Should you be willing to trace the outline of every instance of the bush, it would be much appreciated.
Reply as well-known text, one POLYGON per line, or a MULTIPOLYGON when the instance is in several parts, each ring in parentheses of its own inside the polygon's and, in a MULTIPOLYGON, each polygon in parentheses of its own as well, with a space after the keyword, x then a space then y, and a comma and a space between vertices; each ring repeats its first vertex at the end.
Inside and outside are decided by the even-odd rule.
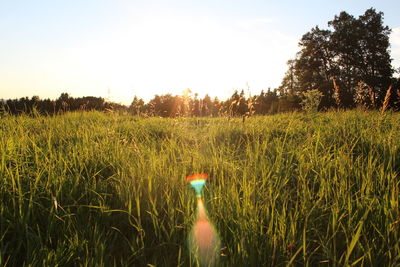
POLYGON ((317 111, 323 95, 319 90, 315 89, 311 90, 309 90, 305 92, 302 93, 302 97, 301 104, 303 110, 307 112, 315 112, 317 111))

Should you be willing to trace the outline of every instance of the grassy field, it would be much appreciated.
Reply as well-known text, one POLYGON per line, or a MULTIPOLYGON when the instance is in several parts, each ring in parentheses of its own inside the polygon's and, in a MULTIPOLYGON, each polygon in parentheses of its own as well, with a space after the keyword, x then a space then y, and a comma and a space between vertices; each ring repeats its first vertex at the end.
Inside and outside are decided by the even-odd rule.
POLYGON ((90 112, 86 113, 71 113, 54 117, 3 116, 0 120, 0 266, 197 266, 187 247, 187 238, 195 217, 196 203, 194 193, 184 179, 190 173, 203 172, 210 174, 204 197, 210 218, 218 230, 222 244, 219 266, 343 266, 347 265, 368 266, 400 266, 400 210, 399 206, 400 160, 400 114, 381 114, 377 112, 350 111, 313 114, 299 113, 250 118, 243 124, 241 119, 214 118, 144 119, 128 116, 90 112))

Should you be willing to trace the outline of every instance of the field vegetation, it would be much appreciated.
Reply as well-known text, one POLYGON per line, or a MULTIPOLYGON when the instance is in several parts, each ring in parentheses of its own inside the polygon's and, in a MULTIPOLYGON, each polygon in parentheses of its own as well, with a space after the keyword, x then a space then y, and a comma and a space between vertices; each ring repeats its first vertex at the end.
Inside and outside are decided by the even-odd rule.
POLYGON ((399 207, 400 159, 400 114, 355 110, 351 111, 316 113, 292 113, 251 117, 244 121, 240 118, 148 118, 93 112, 74 112, 56 116, 23 115, 17 116, 3 115, 0 126, 0 266, 197 266, 187 247, 187 238, 194 219, 196 203, 193 192, 184 179, 191 173, 204 172, 210 175, 204 197, 210 218, 218 230, 222 244, 219 266, 283 266, 287 265, 312 266, 398 266, 400 262, 400 211, 399 207))

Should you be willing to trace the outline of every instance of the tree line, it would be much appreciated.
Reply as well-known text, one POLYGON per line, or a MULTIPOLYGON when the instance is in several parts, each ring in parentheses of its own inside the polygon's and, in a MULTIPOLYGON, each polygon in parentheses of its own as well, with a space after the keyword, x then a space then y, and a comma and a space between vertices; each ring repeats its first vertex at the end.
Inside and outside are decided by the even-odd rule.
POLYGON ((74 98, 67 93, 62 93, 59 98, 55 100, 47 99, 42 99, 38 96, 34 96, 30 98, 26 97, 17 99, 1 100, 0 103, 0 110, 17 115, 23 113, 31 114, 33 112, 37 112, 43 115, 48 115, 57 114, 69 111, 88 110, 96 110, 100 111, 115 110, 127 110, 126 106, 116 103, 106 101, 104 98, 90 96, 74 98))
POLYGON ((135 96, 131 104, 127 106, 105 100, 104 98, 91 96, 74 98, 70 96, 66 93, 62 93, 56 100, 46 99, 40 99, 37 95, 30 98, 26 97, 18 99, 0 100, 0 110, 13 114, 31 113, 33 112, 50 115, 73 111, 87 111, 92 110, 113 112, 128 113, 133 115, 146 116, 172 117, 193 116, 215 117, 220 116, 235 116, 259 114, 272 114, 283 111, 278 94, 277 90, 262 91, 260 95, 250 97, 246 97, 243 89, 241 92, 235 91, 231 97, 224 101, 206 95, 202 98, 187 89, 182 95, 174 95, 168 94, 160 95, 156 95, 147 103, 142 99, 135 96))
POLYGON ((328 29, 321 29, 317 26, 302 36, 299 45, 300 50, 295 57, 287 62, 288 69, 279 87, 262 92, 258 95, 245 94, 244 90, 236 91, 227 99, 223 101, 206 95, 202 99, 188 89, 181 95, 156 95, 148 102, 135 96, 129 107, 108 101, 98 97, 86 97, 74 98, 63 92, 57 100, 43 99, 37 97, 0 101, 1 109, 13 114, 35 111, 46 114, 54 114, 67 111, 86 110, 114 111, 127 112, 135 115, 168 117, 191 116, 250 116, 256 114, 262 115, 299 110, 317 99, 316 108, 320 110, 327 110, 332 108, 349 109, 353 108, 372 109, 389 108, 396 111, 400 111, 400 79, 394 76, 400 71, 393 68, 391 62, 389 37, 391 30, 383 24, 383 13, 371 8, 357 18, 343 11, 328 23, 328 29))

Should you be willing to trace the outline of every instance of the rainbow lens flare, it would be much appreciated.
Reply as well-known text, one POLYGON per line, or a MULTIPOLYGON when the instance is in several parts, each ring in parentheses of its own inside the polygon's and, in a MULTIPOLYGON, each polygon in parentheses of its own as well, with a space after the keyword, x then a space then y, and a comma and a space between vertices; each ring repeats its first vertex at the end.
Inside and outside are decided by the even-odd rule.
POLYGON ((201 198, 202 190, 208 176, 207 174, 192 174, 194 175, 190 175, 186 178, 188 182, 189 182, 196 192, 196 198, 201 198))
POLYGON ((203 202, 202 195, 202 190, 208 177, 208 174, 192 174, 194 175, 187 176, 187 180, 194 189, 196 193, 197 203, 197 217, 195 222, 192 228, 191 233, 188 240, 190 249, 196 260, 200 266, 215 266, 218 261, 218 254, 220 247, 220 239, 215 228, 208 218, 206 210, 203 202))

